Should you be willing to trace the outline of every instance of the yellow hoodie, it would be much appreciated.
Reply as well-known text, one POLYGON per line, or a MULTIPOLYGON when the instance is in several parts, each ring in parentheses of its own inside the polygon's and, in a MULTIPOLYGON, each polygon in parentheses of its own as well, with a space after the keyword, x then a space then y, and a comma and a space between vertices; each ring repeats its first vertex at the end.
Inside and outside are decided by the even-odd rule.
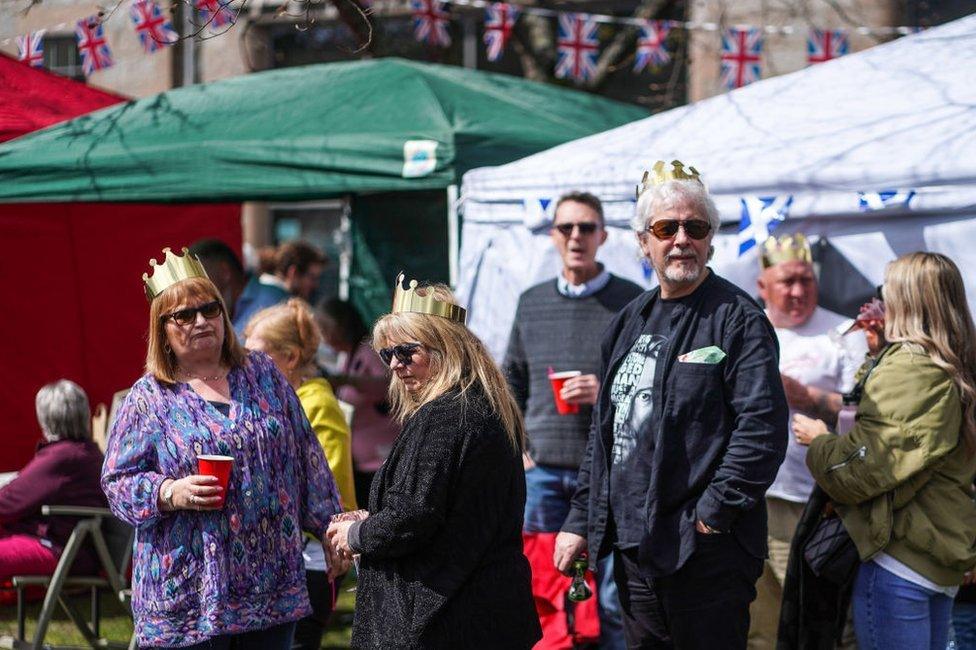
POLYGON ((296 391, 308 419, 322 447, 338 488, 342 507, 347 511, 357 509, 357 505, 353 479, 350 430, 330 384, 324 378, 316 378, 305 381, 296 391))

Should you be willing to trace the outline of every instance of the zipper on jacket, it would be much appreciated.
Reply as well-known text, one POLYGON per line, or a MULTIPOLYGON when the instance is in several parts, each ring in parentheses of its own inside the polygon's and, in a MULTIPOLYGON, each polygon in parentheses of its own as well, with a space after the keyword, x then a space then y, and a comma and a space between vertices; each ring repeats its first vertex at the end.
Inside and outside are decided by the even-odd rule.
POLYGON ((825 473, 830 473, 846 466, 857 459, 864 459, 866 455, 866 446, 863 446, 853 452, 841 462, 830 466, 826 469, 825 473))

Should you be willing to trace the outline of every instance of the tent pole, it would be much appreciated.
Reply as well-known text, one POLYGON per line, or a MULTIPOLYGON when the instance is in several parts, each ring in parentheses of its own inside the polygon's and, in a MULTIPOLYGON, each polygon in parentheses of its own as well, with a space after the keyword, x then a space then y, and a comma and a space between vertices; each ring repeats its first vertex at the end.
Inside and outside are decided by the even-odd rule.
POLYGON ((455 183, 447 187, 448 219, 448 251, 449 273, 449 283, 452 288, 456 288, 458 281, 459 231, 458 200, 458 187, 455 183))
POLYGON ((351 273, 351 268, 353 252, 351 225, 351 197, 347 195, 343 199, 342 213, 340 219, 340 229, 342 245, 339 262, 339 285, 338 290, 340 299, 344 301, 349 301, 349 281, 351 273))

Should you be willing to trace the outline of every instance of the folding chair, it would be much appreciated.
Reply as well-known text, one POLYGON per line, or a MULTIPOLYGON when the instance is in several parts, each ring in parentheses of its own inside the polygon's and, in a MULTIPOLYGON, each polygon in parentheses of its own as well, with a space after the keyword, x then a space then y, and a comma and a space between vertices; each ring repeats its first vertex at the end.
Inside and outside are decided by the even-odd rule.
MULTIPOLYGON (((12 581, 17 591, 17 631, 16 648, 41 648, 58 603, 93 648, 113 647, 100 634, 100 589, 110 589, 128 610, 131 591, 128 587, 128 575, 135 529, 115 518, 107 508, 72 506, 42 506, 43 516, 65 516, 82 517, 74 527, 52 576, 13 576, 12 581), (23 590, 28 585, 45 585, 47 589, 32 643, 24 640, 25 616, 23 590), (100 574, 85 576, 71 575, 71 570, 78 553, 90 535, 99 561, 100 574), (88 587, 91 593, 90 622, 63 593, 65 588, 88 587)), ((127 648, 136 649, 134 634, 127 648)))

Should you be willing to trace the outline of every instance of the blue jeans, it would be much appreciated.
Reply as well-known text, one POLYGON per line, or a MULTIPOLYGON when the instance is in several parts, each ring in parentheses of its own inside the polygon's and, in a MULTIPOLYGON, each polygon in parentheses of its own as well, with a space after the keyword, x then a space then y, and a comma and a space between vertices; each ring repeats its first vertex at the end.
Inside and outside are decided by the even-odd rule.
MULTIPOLYGON (((526 504, 524 518, 524 531, 530 533, 550 533, 559 531, 569 513, 571 499, 577 487, 577 470, 541 465, 537 465, 526 473, 526 504)), ((614 581, 613 556, 610 555, 597 562, 597 574, 600 626, 601 632, 600 647, 606 650, 625 649, 622 619, 617 587, 614 581)))
POLYGON ((945 650, 948 641, 953 601, 945 594, 927 589, 897 576, 871 561, 860 564, 853 588, 853 613, 855 632, 859 650, 891 650, 902 648, 917 650, 945 650))
POLYGON ((958 650, 976 650, 976 603, 956 601, 953 606, 953 625, 955 636, 955 648, 958 650))
POLYGON ((194 645, 182 647, 178 650, 228 650, 232 647, 236 650, 290 650, 296 625, 295 621, 260 630, 256 630, 238 634, 216 636, 194 645))

